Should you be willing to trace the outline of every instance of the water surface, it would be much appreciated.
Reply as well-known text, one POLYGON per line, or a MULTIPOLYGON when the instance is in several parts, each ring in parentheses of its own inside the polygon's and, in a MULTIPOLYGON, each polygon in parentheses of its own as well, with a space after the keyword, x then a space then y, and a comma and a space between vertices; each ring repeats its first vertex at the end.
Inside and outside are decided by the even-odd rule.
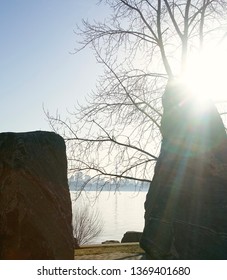
POLYGON ((77 200, 74 200, 76 193, 71 191, 72 203, 73 211, 75 211, 76 206, 81 205, 87 204, 95 211, 99 211, 99 215, 103 222, 103 230, 100 236, 93 241, 93 244, 102 242, 106 240, 116 240, 121 241, 123 236, 126 231, 142 231, 144 226, 144 204, 146 196, 147 191, 122 191, 118 192, 110 191, 102 191, 97 197, 97 192, 93 191, 87 191, 80 196, 77 200))

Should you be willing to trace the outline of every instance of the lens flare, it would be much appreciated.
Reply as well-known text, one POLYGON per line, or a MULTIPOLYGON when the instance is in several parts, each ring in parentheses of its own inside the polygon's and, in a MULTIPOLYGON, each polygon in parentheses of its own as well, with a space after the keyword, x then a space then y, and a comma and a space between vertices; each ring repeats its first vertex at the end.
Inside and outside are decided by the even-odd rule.
POLYGON ((227 78, 226 74, 227 62, 227 48, 218 48, 214 51, 205 51, 201 53, 190 57, 187 66, 185 73, 181 77, 182 82, 190 89, 191 93, 195 95, 201 105, 209 99, 211 99, 215 102, 223 101, 227 101, 227 78))

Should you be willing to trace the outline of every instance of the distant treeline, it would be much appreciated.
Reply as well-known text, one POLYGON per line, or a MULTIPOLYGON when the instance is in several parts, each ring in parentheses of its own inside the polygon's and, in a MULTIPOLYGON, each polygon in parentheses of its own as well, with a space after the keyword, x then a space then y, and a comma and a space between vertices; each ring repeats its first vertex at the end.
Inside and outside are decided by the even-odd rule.
POLYGON ((85 175, 81 172, 79 172, 74 175, 70 177, 68 181, 69 185, 70 191, 79 191, 83 189, 87 191, 102 191, 100 190, 107 191, 147 191, 150 185, 146 182, 139 182, 134 180, 122 179, 115 178, 110 181, 111 180, 106 180, 102 178, 93 178, 87 175, 85 175))

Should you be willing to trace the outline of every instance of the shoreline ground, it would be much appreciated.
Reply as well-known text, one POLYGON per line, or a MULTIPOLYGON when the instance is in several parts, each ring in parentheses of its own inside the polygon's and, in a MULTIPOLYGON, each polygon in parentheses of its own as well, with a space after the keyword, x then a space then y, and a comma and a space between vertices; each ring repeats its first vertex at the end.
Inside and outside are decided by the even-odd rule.
POLYGON ((84 245, 79 248, 80 249, 75 249, 75 254, 74 259, 77 260, 131 260, 129 259, 135 260, 139 260, 143 258, 144 252, 140 247, 138 242, 134 242, 136 243, 126 243, 108 244, 84 245))

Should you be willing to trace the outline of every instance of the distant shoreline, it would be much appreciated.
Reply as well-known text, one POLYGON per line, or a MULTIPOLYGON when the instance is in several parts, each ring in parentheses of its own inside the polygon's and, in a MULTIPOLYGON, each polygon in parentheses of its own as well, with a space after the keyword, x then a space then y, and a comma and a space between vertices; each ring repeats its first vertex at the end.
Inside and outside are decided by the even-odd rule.
POLYGON ((136 192, 134 193, 141 192, 147 192, 149 188, 150 187, 136 188, 131 188, 123 187, 114 189, 112 188, 105 188, 101 189, 96 187, 89 188, 91 187, 86 188, 82 188, 82 191, 81 188, 76 188, 72 186, 69 185, 70 192, 86 191, 88 192, 92 191, 90 192, 118 192, 116 193, 123 192, 136 192))

